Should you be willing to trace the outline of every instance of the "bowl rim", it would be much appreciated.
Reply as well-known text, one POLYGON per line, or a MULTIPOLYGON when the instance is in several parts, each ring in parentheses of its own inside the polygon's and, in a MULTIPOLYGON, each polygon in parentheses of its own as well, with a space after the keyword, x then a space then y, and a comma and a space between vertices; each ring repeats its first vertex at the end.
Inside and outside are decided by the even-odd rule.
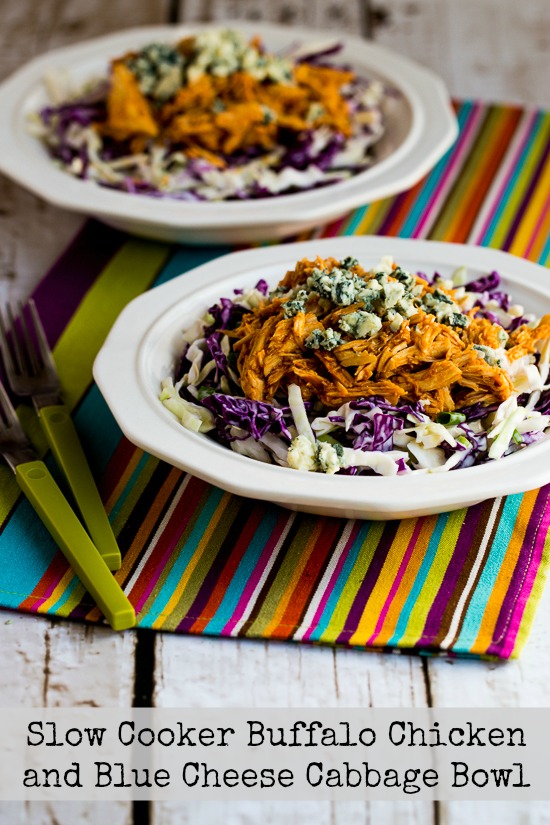
MULTIPOLYGON (((411 111, 411 127, 401 144, 385 158, 370 168, 344 181, 304 192, 246 201, 192 203, 134 195, 109 189, 89 181, 82 181, 57 168, 41 146, 31 156, 20 137, 27 132, 22 123, 24 104, 40 88, 45 72, 53 67, 71 66, 75 70, 87 60, 108 58, 117 51, 156 37, 167 39, 207 29, 220 28, 220 23, 134 27, 50 51, 31 60, 0 85, 0 105, 4 113, 0 128, 0 170, 38 195, 58 206, 115 219, 125 218, 153 226, 200 228, 238 227, 251 220, 258 227, 299 217, 306 211, 309 219, 320 221, 334 211, 335 200, 342 212, 412 185, 430 169, 455 139, 458 129, 445 86, 438 76, 416 63, 383 47, 352 35, 339 37, 351 60, 384 76, 402 91, 411 111), (322 194, 325 189, 330 193, 327 199, 322 194)), ((229 25, 246 33, 259 33, 265 36, 288 36, 310 42, 326 38, 335 39, 331 33, 235 20, 229 25)))
POLYGON ((413 516, 425 507, 427 500, 438 511, 452 510, 472 502, 533 489, 550 480, 550 437, 499 461, 444 474, 445 485, 441 484, 441 473, 412 474, 398 477, 357 477, 314 474, 261 463, 237 454, 202 435, 186 431, 151 393, 147 371, 155 343, 189 299, 210 301, 207 292, 222 282, 231 282, 237 288, 252 271, 280 264, 282 271, 301 257, 318 254, 339 256, 353 254, 363 260, 377 260, 382 254, 391 254, 409 267, 411 259, 419 266, 428 267, 465 265, 476 270, 497 269, 511 286, 521 283, 550 306, 550 278, 543 267, 505 252, 477 246, 376 236, 349 236, 323 239, 235 252, 214 259, 134 299, 123 311, 115 323, 94 363, 94 377, 119 426, 132 442, 162 459, 230 492, 249 497, 273 501, 295 507, 305 506, 329 507, 333 510, 375 511, 386 517, 396 513, 413 516))

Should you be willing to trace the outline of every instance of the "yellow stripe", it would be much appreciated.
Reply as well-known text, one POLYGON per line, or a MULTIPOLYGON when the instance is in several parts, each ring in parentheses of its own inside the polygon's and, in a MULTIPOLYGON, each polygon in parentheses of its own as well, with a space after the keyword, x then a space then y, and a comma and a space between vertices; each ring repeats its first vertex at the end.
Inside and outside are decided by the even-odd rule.
POLYGON ((354 600, 367 572, 385 527, 385 522, 372 522, 360 548, 357 558, 345 584, 337 603, 336 607, 327 627, 320 637, 321 642, 334 643, 344 628, 354 600))
POLYGON ((550 208, 547 208, 545 212, 544 218, 532 242, 532 246, 526 254, 533 262, 539 262, 547 240, 550 234, 550 208))
POLYGON ((137 240, 131 240, 126 243, 105 268, 84 297, 76 312, 60 337, 54 350, 54 354, 62 386, 66 388, 64 393, 65 403, 72 409, 84 394, 90 382, 93 362, 117 316, 130 300, 144 292, 168 257, 169 249, 166 245, 137 240))
POLYGON ((390 548, 379 576, 367 601, 355 632, 349 641, 349 645, 365 645, 368 640, 374 633, 377 623, 402 561, 411 540, 417 521, 416 519, 407 519, 402 521, 390 548))
MULTIPOLYGON (((63 595, 67 588, 73 580, 75 576, 73 569, 69 568, 54 589, 50 596, 40 607, 38 612, 44 613, 48 612, 53 606, 63 595)), ((86 592, 84 587, 79 582, 75 587, 70 597, 61 607, 56 610, 56 615, 67 616, 77 604, 79 604, 86 592)))
POLYGON ((382 629, 375 639, 375 645, 384 646, 394 634, 404 605, 413 586, 427 551, 437 518, 436 516, 426 517, 421 529, 411 557, 408 563, 404 574, 394 598, 387 612, 382 629))
MULTIPOLYGON (((261 630, 262 636, 271 636, 277 628, 281 621, 288 605, 319 538, 322 528, 322 522, 319 521, 311 533, 302 552, 299 557, 298 564, 292 568, 292 574, 282 595, 280 594, 281 578, 284 574, 283 568, 281 568, 280 573, 273 585, 272 590, 277 592, 277 597, 276 599, 277 607, 271 619, 261 630)), ((249 634, 256 634, 259 629, 255 624, 249 628, 249 634)))
POLYGON ((117 484, 109 497, 105 503, 105 509, 109 514, 126 486, 139 463, 143 455, 143 451, 139 448, 135 448, 117 484))
MULTIPOLYGON (((139 498, 148 484, 152 476, 159 464, 159 459, 148 456, 133 486, 112 521, 113 531, 117 537, 121 531, 135 507, 139 498)), ((123 563, 124 569, 133 562, 135 557, 132 552, 132 548, 126 553, 123 563)), ((135 539, 139 539, 138 535, 135 539)))
POLYGON ((226 509, 232 497, 229 493, 224 493, 198 545, 185 570, 173 593, 165 607, 162 614, 157 617, 151 626, 154 629, 160 629, 168 619, 180 600, 193 573, 206 549, 212 536, 226 509))
POLYGON ((383 222, 393 203, 394 198, 388 198, 375 202, 368 206, 364 215, 360 222, 354 230, 354 235, 376 234, 383 222))
POLYGON ((493 635, 503 601, 506 595, 522 546, 529 521, 539 490, 535 490, 524 494, 512 535, 488 600, 475 642, 470 649, 472 653, 485 653, 493 640, 493 635))
POLYGON ((550 160, 546 162, 540 178, 518 227, 509 251, 513 254, 521 256, 525 254, 525 251, 528 247, 533 234, 533 228, 536 224, 546 203, 550 189, 550 160))
POLYGON ((418 596, 416 603, 412 609, 406 629, 400 642, 404 646, 410 646, 414 644, 421 638, 429 611, 438 592, 458 539, 465 515, 466 510, 462 509, 450 513, 447 523, 440 539, 436 554, 431 564, 429 572, 418 596))

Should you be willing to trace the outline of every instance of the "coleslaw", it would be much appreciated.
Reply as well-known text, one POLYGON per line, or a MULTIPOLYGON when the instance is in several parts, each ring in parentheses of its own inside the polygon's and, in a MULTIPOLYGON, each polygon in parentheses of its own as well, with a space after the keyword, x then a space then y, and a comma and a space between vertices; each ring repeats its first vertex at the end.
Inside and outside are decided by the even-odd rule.
POLYGON ((405 271, 387 255, 375 266, 365 270, 355 258, 300 260, 271 291, 263 279, 252 289, 235 290, 233 298, 223 298, 182 334, 183 350, 174 373, 163 381, 159 399, 187 429, 207 435, 233 451, 257 460, 299 470, 330 474, 394 476, 417 472, 445 472, 498 460, 541 440, 550 429, 550 314, 539 319, 511 301, 496 271, 470 281, 462 266, 449 278, 405 271))

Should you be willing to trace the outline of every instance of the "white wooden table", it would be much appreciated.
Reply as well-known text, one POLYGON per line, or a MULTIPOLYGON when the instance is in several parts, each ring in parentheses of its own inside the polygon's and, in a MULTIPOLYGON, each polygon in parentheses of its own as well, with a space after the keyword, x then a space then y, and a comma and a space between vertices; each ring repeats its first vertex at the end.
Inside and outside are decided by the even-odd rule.
MULTIPOLYGON (((4 612, 0 614, 0 695, 3 706, 109 706, 154 705, 168 707, 219 706, 372 707, 489 707, 548 706, 550 702, 550 594, 544 594, 532 634, 520 661, 500 665, 385 655, 284 644, 187 637, 137 631, 118 635, 103 629, 4 612)), ((20 0, 4 4, 0 46, 0 78, 35 54, 60 45, 127 26, 181 19, 247 17, 363 33, 434 68, 445 78, 452 94, 550 107, 550 87, 547 82, 550 27, 549 0, 378 0, 371 2, 324 0, 183 0, 180 4, 166 0, 71 0, 67 2, 20 0)), ((331 825, 365 825, 372 822, 462 825, 476 817, 501 823, 547 823, 550 811, 546 804, 404 802, 400 803, 224 803, 76 805, 72 803, 0 805, 0 825, 99 825, 108 817, 109 825, 184 825, 272 823, 331 825)), ((55 209, 0 177, 0 300, 24 298, 76 231, 82 219, 55 209)))

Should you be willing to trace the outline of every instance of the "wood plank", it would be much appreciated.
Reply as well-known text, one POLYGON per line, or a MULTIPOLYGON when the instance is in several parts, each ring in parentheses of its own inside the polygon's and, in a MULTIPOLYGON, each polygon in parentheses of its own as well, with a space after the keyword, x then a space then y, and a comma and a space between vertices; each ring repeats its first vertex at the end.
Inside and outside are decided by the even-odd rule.
POLYGON ((470 801, 456 802, 441 803, 441 812, 440 825, 463 825, 477 822, 482 823, 498 823, 498 825, 545 825, 548 821, 548 813, 549 809, 548 802, 506 802, 470 801))
POLYGON ((51 206, 6 178, 0 175, 0 298, 2 302, 8 300, 15 301, 25 298, 32 290, 60 253, 75 235, 84 219, 75 214, 51 206))
POLYGON ((418 657, 368 653, 360 651, 256 641, 189 637, 160 633, 156 638, 156 685, 153 704, 164 707, 180 706, 185 707, 375 707, 428 706, 428 696, 424 676, 423 660, 418 657))
MULTIPOLYGON (((294 707, 390 707, 427 706, 428 698, 422 659, 414 657, 365 653, 360 651, 243 640, 227 640, 159 634, 156 638, 154 704, 163 707, 294 707)), ((196 803, 180 806, 169 803, 155 803, 153 807, 153 825, 185 825, 193 823, 229 822, 239 825, 251 822, 300 824, 314 821, 322 825, 365 825, 372 822, 387 825, 400 821, 416 825, 429 825, 433 820, 432 803, 406 802, 393 804, 383 803, 296 803, 196 803)))
MULTIPOLYGON (((44 617, 17 614, 7 611, 0 611, 0 647, 2 654, 0 673, 0 692, 4 706, 47 707, 98 706, 131 707, 133 698, 135 633, 115 634, 104 628, 57 622, 44 617)), ((91 805, 85 802, 39 803, 15 803, 0 803, 0 825, 75 825, 104 825, 107 811, 110 825, 127 825, 131 811, 131 805, 124 802, 91 805)))
POLYGON ((246 20, 260 20, 289 25, 320 28, 345 32, 361 32, 363 23, 362 7, 364 0, 349 0, 345 4, 334 0, 282 0, 278 2, 269 2, 269 0, 198 0, 180 0, 180 19, 185 22, 208 21, 212 20, 229 21, 237 19, 246 20))
POLYGON ((515 0, 425 0, 376 0, 378 22, 373 31, 374 40, 414 59, 437 72, 445 81, 452 94, 460 98, 469 97, 550 107, 550 87, 547 82, 550 21, 550 5, 544 0, 531 0, 527 3, 519 3, 515 0))
MULTIPOLYGON (((283 706, 424 706, 427 702, 426 673, 434 706, 548 705, 548 644, 544 629, 550 616, 549 595, 544 596, 533 634, 520 661, 499 666, 475 662, 450 663, 436 659, 423 666, 420 660, 296 646, 157 635, 155 703, 166 706, 205 705, 257 707, 268 704, 283 706)), ((420 60, 444 75, 454 94, 550 103, 546 85, 544 32, 549 30, 548 4, 543 0, 517 5, 511 0, 487 0, 483 5, 470 0, 378 0, 377 39, 420 60)), ((3 654, 0 682, 3 699, 12 704, 43 705, 92 704, 130 706, 133 698, 133 633, 119 637, 103 630, 50 622, 44 618, 1 613, 0 638, 3 654)), ((168 1, 155 3, 99 0, 92 8, 81 0, 38 5, 22 0, 6 9, 0 34, 0 76, 42 50, 122 27, 163 20, 168 1)), ((50 207, 5 181, 0 186, 0 295, 24 296, 74 233, 81 219, 50 207)), ((352 803, 333 805, 310 803, 295 806, 240 804, 154 805, 153 825, 268 822, 300 823, 316 819, 320 825, 433 821, 432 807, 405 802, 398 805, 352 803)), ((187 2, 185 8, 186 19, 252 17, 344 31, 358 31, 355 3, 292 1, 276 4, 263 0, 187 2)), ((101 825, 107 815, 114 825, 129 821, 130 809, 99 806, 77 808, 67 803, 61 805, 11 806, 0 811, 9 825, 68 825, 77 822, 101 825)), ((478 805, 452 803, 440 806, 440 822, 459 825, 485 812, 488 818, 506 823, 543 820, 542 807, 478 805)))
POLYGON ((277 825, 309 825, 313 823, 317 825, 382 825, 429 825, 433 821, 431 805, 420 801, 412 802, 313 802, 266 802, 262 803, 252 802, 242 802, 166 803, 154 806, 154 825, 222 825, 277 825))
POLYGON ((20 0, 16 2, 3 4, 2 25, 0 32, 0 79, 36 55, 77 41, 99 36, 106 33, 135 26, 166 22, 170 0, 157 0, 153 3, 143 0, 97 0, 92 4, 84 0, 50 0, 46 3, 35 3, 30 0, 20 0))

